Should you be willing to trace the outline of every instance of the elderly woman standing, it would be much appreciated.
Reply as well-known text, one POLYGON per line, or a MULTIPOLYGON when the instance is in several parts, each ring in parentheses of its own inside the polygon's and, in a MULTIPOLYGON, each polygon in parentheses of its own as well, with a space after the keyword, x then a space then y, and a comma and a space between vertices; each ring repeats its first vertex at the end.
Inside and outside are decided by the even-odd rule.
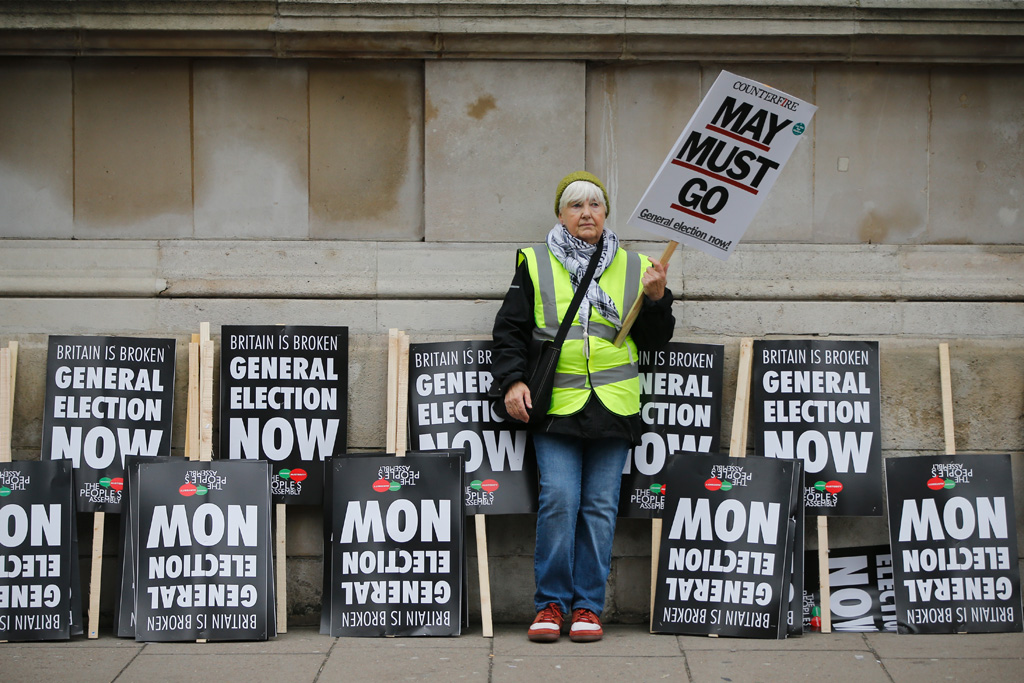
POLYGON ((601 180, 583 170, 566 176, 557 187, 555 201, 556 224, 547 235, 546 244, 518 251, 518 268, 494 323, 493 385, 500 394, 510 417, 528 423, 534 442, 540 476, 540 489, 535 556, 536 616, 527 635, 534 642, 558 641, 566 615, 571 613, 570 638, 577 643, 600 640, 604 634, 600 620, 610 566, 622 471, 632 445, 639 442, 641 432, 637 348, 657 349, 670 340, 673 331, 672 296, 666 285, 666 267, 655 260, 620 249, 618 237, 604 225, 610 202, 601 180), (534 406, 526 382, 542 341, 553 338, 585 273, 591 257, 600 259, 559 356, 550 406, 534 406), (636 297, 646 295, 640 314, 621 348, 612 343, 636 297))

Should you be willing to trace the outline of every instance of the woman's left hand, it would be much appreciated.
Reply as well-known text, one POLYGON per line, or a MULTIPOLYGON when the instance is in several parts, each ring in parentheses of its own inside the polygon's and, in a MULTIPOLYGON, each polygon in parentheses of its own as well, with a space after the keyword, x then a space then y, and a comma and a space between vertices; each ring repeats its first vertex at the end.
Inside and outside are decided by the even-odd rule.
POLYGON ((664 295, 667 282, 667 266, 654 259, 650 259, 652 265, 647 270, 642 277, 643 290, 648 299, 652 301, 659 301, 664 295))

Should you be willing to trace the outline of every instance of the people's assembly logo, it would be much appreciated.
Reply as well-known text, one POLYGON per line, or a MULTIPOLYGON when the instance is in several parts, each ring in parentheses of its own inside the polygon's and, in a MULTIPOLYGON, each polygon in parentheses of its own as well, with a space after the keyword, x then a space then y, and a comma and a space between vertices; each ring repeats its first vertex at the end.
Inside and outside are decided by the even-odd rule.
POLYGON ((286 468, 282 468, 272 476, 272 494, 279 495, 301 495, 302 483, 309 476, 306 470, 299 468, 290 469, 286 468))
POLYGON ((122 477, 102 477, 96 482, 88 482, 84 483, 81 489, 81 495, 92 504, 111 503, 116 504, 121 502, 121 492, 124 486, 124 481, 122 477))
POLYGON ((498 490, 500 486, 499 482, 493 479, 478 480, 471 481, 466 488, 466 495, 465 504, 468 506, 486 506, 493 505, 495 500, 494 492, 498 490))
POLYGON ((814 485, 815 489, 820 492, 826 492, 830 494, 839 494, 843 489, 843 484, 836 480, 831 480, 829 481, 817 481, 814 485))
POLYGON ((378 481, 386 480, 392 483, 396 483, 400 486, 414 486, 420 477, 420 472, 410 465, 383 465, 378 470, 378 481))
POLYGON ((223 490, 227 483, 227 478, 216 471, 210 470, 193 470, 185 473, 185 482, 179 486, 178 490, 179 494, 185 497, 200 496, 205 496, 212 490, 223 490))
POLYGON ((666 488, 665 484, 653 483, 647 488, 636 488, 630 498, 630 503, 638 506, 640 510, 663 510, 665 505, 665 496, 666 488))
POLYGON ((31 477, 24 476, 22 473, 16 470, 0 470, 0 497, 5 497, 10 496, 12 492, 26 490, 31 481, 31 477))
POLYGON ((953 489, 958 484, 969 484, 973 476, 973 470, 960 463, 939 463, 933 465, 931 471, 932 477, 926 481, 927 487, 934 491, 953 489))
POLYGON ((752 473, 746 472, 743 466, 733 465, 717 465, 711 468, 710 478, 705 481, 705 488, 710 491, 728 491, 737 486, 747 486, 753 478, 752 473))

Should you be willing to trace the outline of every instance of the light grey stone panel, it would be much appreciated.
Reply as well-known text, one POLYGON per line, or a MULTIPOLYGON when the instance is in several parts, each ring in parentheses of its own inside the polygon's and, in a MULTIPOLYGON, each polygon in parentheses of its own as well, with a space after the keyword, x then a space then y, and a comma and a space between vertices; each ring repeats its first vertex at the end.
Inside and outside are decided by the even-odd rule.
POLYGON ((0 250, 0 290, 8 296, 113 296, 145 297, 156 295, 166 287, 166 282, 160 274, 158 243, 154 241, 120 241, 6 240, 0 250))
POLYGON ((425 63, 424 166, 426 240, 431 241, 540 241, 554 223, 554 192, 561 177, 584 166, 585 110, 585 67, 583 63, 554 61, 441 61, 425 63))
POLYGON ((309 165, 308 75, 305 62, 252 60, 240 61, 211 60, 195 62, 193 91, 195 178, 195 236, 201 238, 304 238, 308 237, 309 165))
POLYGON ((373 296, 377 288, 377 244, 356 242, 264 241, 219 241, 168 241, 159 244, 160 277, 167 282, 165 295, 180 297, 304 297, 358 299, 373 296))
POLYGON ((310 62, 310 236, 314 238, 334 238, 380 240, 417 240, 423 237, 422 190, 423 146, 423 85, 422 64, 418 62, 318 62, 310 62))
POLYGON ((932 124, 929 174, 930 242, 1024 244, 1024 187, 1021 180, 1024 175, 1024 67, 1011 66, 1002 68, 934 68, 931 78, 931 106, 932 124))
POLYGON ((192 236, 192 175, 189 62, 183 59, 87 59, 74 62, 74 94, 75 237, 82 238, 175 238, 192 236))
POLYGON ((73 191, 72 76, 71 63, 66 60, 30 60, 9 58, 0 60, 0 144, 0 231, 0 237, 68 238, 73 235, 73 191))
POLYGON ((627 221, 700 102, 701 69, 696 63, 673 63, 638 64, 620 63, 587 65, 587 167, 602 180, 608 192, 611 206, 607 224, 625 239, 653 239, 650 232, 626 225, 627 221))
POLYGON ((929 177, 928 173, 929 109, 928 70, 922 67, 843 65, 824 65, 817 68, 816 154, 814 161, 814 241, 829 243, 913 243, 927 240, 929 177))

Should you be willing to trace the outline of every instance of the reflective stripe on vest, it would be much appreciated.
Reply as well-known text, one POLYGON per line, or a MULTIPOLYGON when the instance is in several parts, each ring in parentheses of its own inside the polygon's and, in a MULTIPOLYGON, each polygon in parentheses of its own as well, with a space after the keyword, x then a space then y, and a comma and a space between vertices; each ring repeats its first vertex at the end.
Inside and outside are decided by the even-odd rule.
MULTIPOLYGON (((576 315, 569 330, 559 358, 549 410, 549 414, 568 415, 582 409, 593 391, 607 409, 619 415, 631 415, 639 412, 639 383, 636 364, 637 350, 630 336, 620 349, 612 344, 618 330, 591 307, 589 339, 584 339, 583 328, 576 315), (589 359, 586 351, 589 342, 589 359)), ((554 338, 573 296, 570 275, 544 245, 519 251, 519 262, 526 261, 534 288, 535 340, 544 341, 554 338)), ((620 250, 600 278, 599 285, 611 298, 623 318, 642 291, 641 274, 649 264, 645 256, 620 250)))

